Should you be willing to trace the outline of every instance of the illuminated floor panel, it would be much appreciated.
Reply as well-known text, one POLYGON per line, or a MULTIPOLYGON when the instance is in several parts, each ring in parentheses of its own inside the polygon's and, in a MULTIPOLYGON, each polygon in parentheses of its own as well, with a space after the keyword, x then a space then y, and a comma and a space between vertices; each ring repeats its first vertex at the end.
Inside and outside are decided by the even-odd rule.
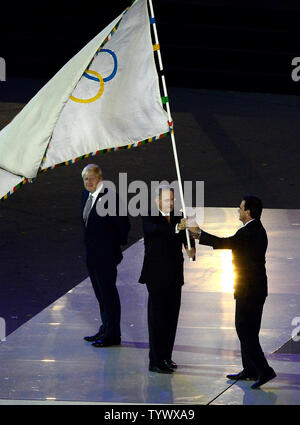
MULTIPOLYGON (((148 373, 148 339, 146 313, 147 295, 145 286, 137 283, 141 268, 143 253, 143 241, 138 242, 124 253, 124 259, 119 268, 118 284, 122 307, 122 346, 97 349, 84 342, 82 337, 95 332, 99 326, 99 316, 97 304, 88 278, 10 335, 0 345, 0 403, 48 402, 125 403, 252 404, 300 404, 300 355, 280 355, 271 353, 291 338, 292 320, 300 315, 300 255, 297 247, 300 234, 300 210, 264 210, 263 219, 269 238, 267 265, 269 280, 269 296, 265 305, 261 334, 261 344, 278 377, 260 390, 251 390, 249 381, 232 385, 224 376, 241 370, 239 344, 234 327, 234 302, 232 292, 232 275, 230 251, 214 251, 208 247, 197 246, 197 260, 194 264, 186 261, 182 305, 173 358, 180 366, 173 376, 148 373)), ((206 208, 203 229, 221 236, 231 235, 238 227, 237 210, 231 208, 206 208)))

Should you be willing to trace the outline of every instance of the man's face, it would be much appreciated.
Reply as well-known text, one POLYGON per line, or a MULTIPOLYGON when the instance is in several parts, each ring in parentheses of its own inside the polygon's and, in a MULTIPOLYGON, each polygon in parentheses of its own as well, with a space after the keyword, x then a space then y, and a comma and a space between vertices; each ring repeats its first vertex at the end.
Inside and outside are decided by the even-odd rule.
POLYGON ((166 190, 162 190, 160 198, 157 199, 156 202, 158 206, 159 210, 160 210, 166 214, 169 214, 174 208, 174 195, 173 191, 166 190))
POLYGON ((250 212, 251 211, 243 209, 245 208, 245 200, 243 200, 240 205, 239 210, 239 220, 243 222, 244 223, 251 218, 250 216, 250 212))
POLYGON ((102 177, 97 175, 94 171, 89 171, 84 175, 83 180, 85 189, 91 193, 95 192, 98 186, 102 180, 102 177))

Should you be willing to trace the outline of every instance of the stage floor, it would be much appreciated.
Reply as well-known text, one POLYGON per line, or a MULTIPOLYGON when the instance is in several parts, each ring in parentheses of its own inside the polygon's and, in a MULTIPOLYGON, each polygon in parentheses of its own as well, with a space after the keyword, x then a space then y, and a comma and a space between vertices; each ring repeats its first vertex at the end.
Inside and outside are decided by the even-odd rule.
MULTIPOLYGON (((193 263, 185 260, 185 282, 178 328, 173 356, 179 367, 171 376, 148 372, 147 290, 145 286, 138 283, 143 257, 143 240, 139 241, 125 251, 123 260, 118 269, 118 285, 122 308, 122 345, 117 347, 95 348, 83 340, 83 336, 95 333, 99 326, 99 315, 97 303, 88 278, 8 336, 0 345, 0 404, 38 404, 143 403, 267 405, 278 404, 300 404, 300 354, 279 354, 274 352, 291 338, 292 332, 300 321, 300 256, 298 247, 300 235, 300 210, 264 209, 262 219, 269 236, 269 246, 267 254, 267 269, 269 281, 269 295, 265 305, 260 338, 262 347, 270 364, 276 371, 278 377, 257 390, 250 389, 252 382, 238 382, 228 381, 225 374, 239 372, 241 368, 239 343, 234 326, 234 303, 232 288, 231 251, 214 251, 209 247, 197 245, 197 260, 193 263)), ((205 208, 204 230, 222 236, 227 236, 235 232, 240 225, 237 208, 205 208)))

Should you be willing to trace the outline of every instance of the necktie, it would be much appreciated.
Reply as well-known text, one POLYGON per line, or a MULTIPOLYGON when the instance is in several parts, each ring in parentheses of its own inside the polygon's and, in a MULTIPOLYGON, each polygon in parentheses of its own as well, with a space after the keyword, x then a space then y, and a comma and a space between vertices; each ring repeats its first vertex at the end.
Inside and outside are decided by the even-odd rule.
POLYGON ((90 194, 86 202, 83 213, 83 219, 85 223, 86 226, 87 224, 87 222, 90 211, 92 207, 92 204, 93 198, 92 194, 90 194))
POLYGON ((170 225, 170 216, 165 216, 165 217, 167 220, 170 225))

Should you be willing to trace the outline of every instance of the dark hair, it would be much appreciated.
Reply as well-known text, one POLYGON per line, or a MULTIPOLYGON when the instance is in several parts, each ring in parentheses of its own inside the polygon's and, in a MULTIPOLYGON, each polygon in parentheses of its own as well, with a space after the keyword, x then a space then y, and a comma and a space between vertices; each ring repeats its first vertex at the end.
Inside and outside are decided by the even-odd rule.
POLYGON ((244 196, 243 200, 245 201, 244 210, 250 210, 250 212, 251 218, 256 219, 260 219, 262 213, 263 205, 261 199, 258 198, 258 197, 247 195, 248 196, 244 196))

